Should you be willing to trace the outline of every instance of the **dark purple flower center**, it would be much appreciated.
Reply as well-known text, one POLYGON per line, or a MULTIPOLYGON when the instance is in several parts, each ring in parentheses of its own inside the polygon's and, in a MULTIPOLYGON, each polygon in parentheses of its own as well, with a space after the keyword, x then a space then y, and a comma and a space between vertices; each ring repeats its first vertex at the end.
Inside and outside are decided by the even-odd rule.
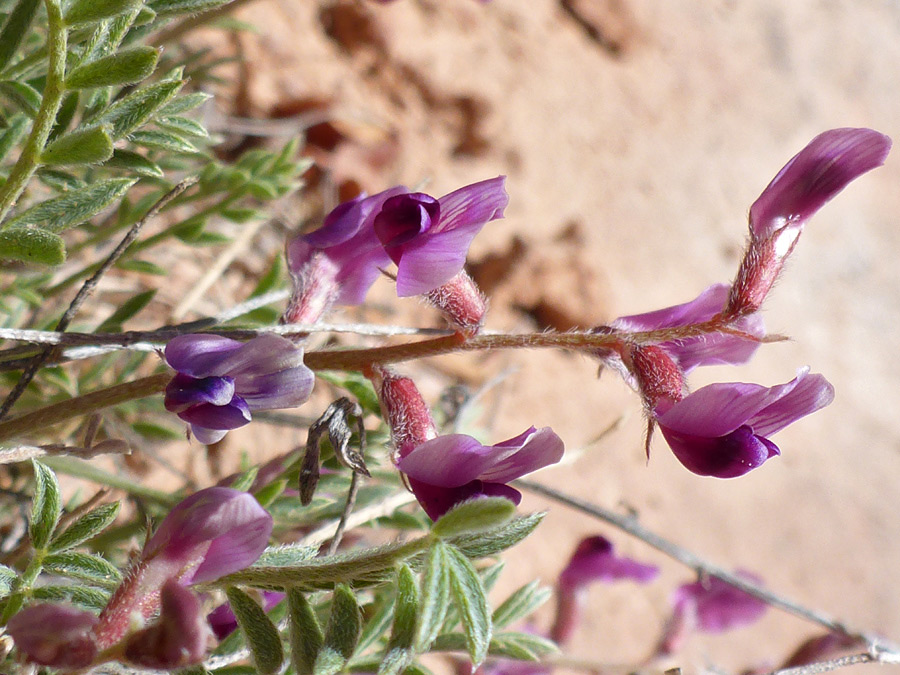
POLYGON ((744 425, 721 437, 704 437, 677 433, 663 427, 662 430, 676 456, 683 465, 695 474, 725 478, 731 478, 743 475, 756 468, 772 457, 780 454, 778 447, 770 440, 754 433, 750 426, 744 425))
POLYGON ((398 263, 402 254, 402 246, 428 230, 440 220, 440 206, 437 200, 430 196, 422 193, 410 193, 393 197, 385 202, 381 211, 374 220, 374 228, 378 238, 393 261, 398 263))
POLYGON ((233 378, 226 376, 213 376, 202 378, 197 378, 181 373, 177 373, 166 387, 164 405, 169 412, 180 413, 194 406, 202 404, 210 404, 216 406, 228 405, 233 399, 235 391, 233 378))

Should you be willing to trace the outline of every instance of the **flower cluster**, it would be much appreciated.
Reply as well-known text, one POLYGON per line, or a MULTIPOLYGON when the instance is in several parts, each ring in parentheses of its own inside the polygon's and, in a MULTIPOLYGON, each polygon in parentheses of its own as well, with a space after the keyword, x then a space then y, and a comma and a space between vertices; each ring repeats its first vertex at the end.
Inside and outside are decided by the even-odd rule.
POLYGON ((210 581, 252 565, 266 547, 272 528, 272 518, 250 494, 228 488, 212 487, 195 493, 175 506, 146 543, 138 559, 99 616, 67 605, 46 603, 33 604, 13 616, 8 625, 8 631, 18 647, 33 663, 67 669, 81 669, 113 659, 142 668, 172 669, 200 662, 205 655, 212 634, 199 598, 187 586, 210 581))

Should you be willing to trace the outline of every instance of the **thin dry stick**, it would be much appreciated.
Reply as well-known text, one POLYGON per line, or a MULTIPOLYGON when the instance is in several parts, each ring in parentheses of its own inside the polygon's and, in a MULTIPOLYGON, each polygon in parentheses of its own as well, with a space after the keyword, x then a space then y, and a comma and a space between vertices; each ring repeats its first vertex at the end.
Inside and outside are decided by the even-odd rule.
MULTIPOLYGON (((345 529, 352 529, 383 516, 389 515, 402 506, 415 501, 414 494, 403 491, 391 496, 378 503, 357 511, 349 515, 345 524, 345 529)), ((335 535, 336 527, 339 521, 331 521, 310 532, 296 543, 303 545, 310 545, 321 544, 331 539, 335 535)))
MULTIPOLYGON (((154 204, 145 216, 136 222, 117 246, 93 275, 85 281, 56 326, 56 332, 64 333, 83 303, 94 291, 101 278, 136 239, 144 225, 151 219, 156 216, 163 207, 198 180, 193 176, 181 182, 154 204)), ((53 348, 44 348, 31 362, 25 370, 16 385, 6 398, 0 408, 0 420, 4 417, 23 393, 28 385, 51 354, 53 348)))
POLYGON ((789 668, 772 671, 767 675, 814 675, 820 673, 828 672, 853 665, 868 663, 888 664, 895 665, 900 664, 900 655, 893 652, 875 648, 868 652, 854 654, 820 662, 789 668))
POLYGON ((360 485, 359 476, 355 471, 351 471, 351 481, 344 509, 337 525, 331 542, 327 551, 327 555, 330 556, 335 554, 341 542, 346 526, 349 517, 355 504, 360 485))
POLYGON ((641 526, 633 516, 624 516, 533 481, 518 479, 512 485, 544 496, 583 512, 622 530, 691 568, 698 574, 715 577, 765 602, 806 620, 820 625, 831 631, 862 640, 873 649, 884 647, 884 640, 848 628, 844 622, 835 619, 820 611, 808 608, 745 579, 705 560, 688 550, 641 526))

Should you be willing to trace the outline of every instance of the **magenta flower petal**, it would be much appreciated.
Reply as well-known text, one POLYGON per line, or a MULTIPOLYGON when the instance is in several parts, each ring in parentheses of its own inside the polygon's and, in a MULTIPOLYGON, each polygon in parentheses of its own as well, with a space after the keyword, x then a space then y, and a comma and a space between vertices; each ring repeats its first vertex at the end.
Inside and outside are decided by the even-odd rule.
POLYGON ((658 416, 657 421, 663 434, 679 461, 694 473, 724 478, 741 476, 781 452, 767 437, 795 421, 829 404, 833 398, 833 388, 822 375, 811 375, 803 368, 795 379, 785 384, 767 388, 760 385, 741 383, 720 383, 707 386, 689 395, 658 416))
POLYGON ((533 427, 514 439, 493 446, 497 452, 494 464, 480 475, 481 480, 498 483, 505 483, 560 461, 564 454, 564 445, 562 439, 547 426, 538 430, 533 427), (503 450, 513 450, 510 454, 503 455, 503 450))
POLYGON ((392 197, 385 202, 373 222, 375 233, 387 252, 395 262, 399 261, 403 245, 429 230, 440 219, 440 206, 438 200, 424 193, 409 193, 392 197))
POLYGON ((448 511, 457 505, 468 500, 483 497, 503 497, 518 505, 521 501, 521 493, 516 489, 504 484, 496 483, 487 483, 477 479, 460 486, 446 488, 428 484, 411 478, 407 478, 411 489, 425 512, 433 520, 437 520, 448 511))
POLYGON ((424 237, 411 241, 404 246, 402 256, 398 263, 397 282, 397 293, 399 297, 409 297, 427 293, 447 283, 463 269, 471 242, 480 228, 468 227, 464 229, 444 231, 429 237, 424 237))
POLYGON ((19 650, 33 663, 67 669, 80 669, 91 665, 97 656, 98 648, 91 631, 98 622, 97 616, 68 605, 41 603, 29 606, 15 614, 8 622, 7 629, 19 650))
MULTIPOLYGON (((411 452, 399 460, 398 468, 410 477, 434 486, 445 488, 459 487, 476 479, 491 466, 496 457, 493 446, 485 446, 472 437, 462 434, 449 434, 421 443, 411 452)), ((505 455, 514 451, 501 451, 505 455)))
POLYGON ((303 367, 303 350, 286 338, 272 334, 264 334, 242 344, 239 349, 232 351, 215 367, 219 375, 228 375, 235 378, 236 391, 242 392, 246 389, 247 378, 279 372, 289 369, 303 367))
POLYGON ((648 583, 658 576, 659 570, 656 566, 640 563, 630 558, 615 555, 611 541, 601 536, 592 536, 584 539, 579 543, 568 564, 559 576, 559 585, 570 591, 595 581, 612 582, 622 580, 630 580, 640 583, 648 583))
MULTIPOLYGON (((674 597, 675 613, 689 616, 696 620, 696 627, 707 633, 718 633, 754 623, 764 615, 767 608, 767 604, 717 577, 710 577, 705 580, 679 586, 674 597)), ((737 575, 757 583, 761 581, 755 574, 740 570, 737 575)))
POLYGON ((488 222, 502 218, 509 201, 509 197, 505 189, 505 176, 500 176, 466 186, 439 198, 441 217, 436 229, 439 232, 475 227, 479 230, 488 222))
POLYGON ((233 397, 231 402, 225 405, 198 404, 180 413, 179 417, 194 426, 226 431, 241 427, 249 423, 251 419, 250 409, 240 397, 233 397))
POLYGON ((750 209, 751 230, 755 238, 766 239, 789 223, 800 225, 857 177, 883 164, 891 147, 891 139, 869 128, 841 128, 827 131, 817 136, 802 150, 790 160, 765 189, 750 209))
POLYGON ((255 562, 265 548, 272 530, 272 518, 252 495, 228 488, 212 487, 197 492, 175 506, 145 545, 142 558, 147 561, 157 558, 184 563, 181 579, 182 583, 199 583, 213 580, 244 568, 255 562))
POLYGON ((169 341, 165 348, 165 357, 168 364, 178 372, 197 378, 204 378, 210 376, 216 376, 226 374, 217 367, 230 352, 240 349, 242 342, 215 335, 195 334, 177 336, 169 341))

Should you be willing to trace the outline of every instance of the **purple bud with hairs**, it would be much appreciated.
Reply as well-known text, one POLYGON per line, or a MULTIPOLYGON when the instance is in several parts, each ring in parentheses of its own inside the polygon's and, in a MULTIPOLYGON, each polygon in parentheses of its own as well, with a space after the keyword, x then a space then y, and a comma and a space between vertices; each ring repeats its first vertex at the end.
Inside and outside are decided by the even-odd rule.
POLYGON ((26 607, 10 618, 7 628, 17 647, 31 662, 41 665, 69 669, 79 669, 89 667, 98 655, 98 646, 92 633, 93 628, 98 622, 97 616, 71 606, 62 604, 39 603, 26 607))

